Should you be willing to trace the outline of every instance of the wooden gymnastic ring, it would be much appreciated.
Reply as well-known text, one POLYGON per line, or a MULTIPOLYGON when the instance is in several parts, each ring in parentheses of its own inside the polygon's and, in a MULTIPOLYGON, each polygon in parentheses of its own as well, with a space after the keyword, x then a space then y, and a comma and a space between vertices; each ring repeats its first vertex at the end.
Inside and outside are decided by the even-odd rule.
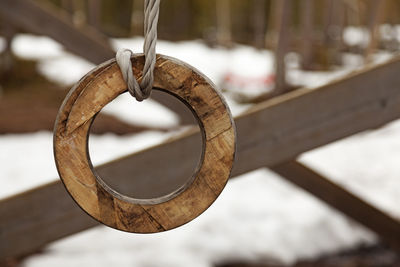
MULTIPOLYGON (((58 172, 67 190, 80 207, 99 222, 120 230, 139 233, 150 233, 159 232, 175 228, 188 222, 198 216, 212 204, 224 188, 229 177, 234 160, 236 137, 234 125, 229 109, 219 94, 214 88, 214 84, 192 67, 182 62, 162 55, 158 55, 154 74, 155 78, 154 88, 168 92, 186 104, 197 118, 201 130, 203 142, 201 162, 191 180, 175 192, 161 198, 149 199, 136 199, 124 196, 116 192, 103 182, 94 171, 88 152, 88 137, 91 125, 95 116, 104 106, 126 90, 126 86, 115 60, 111 60, 99 66, 82 78, 69 92, 61 107, 56 121, 54 133, 54 153, 58 172)), ((144 56, 135 54, 132 59, 132 66, 136 77, 141 77, 144 61, 144 56)))

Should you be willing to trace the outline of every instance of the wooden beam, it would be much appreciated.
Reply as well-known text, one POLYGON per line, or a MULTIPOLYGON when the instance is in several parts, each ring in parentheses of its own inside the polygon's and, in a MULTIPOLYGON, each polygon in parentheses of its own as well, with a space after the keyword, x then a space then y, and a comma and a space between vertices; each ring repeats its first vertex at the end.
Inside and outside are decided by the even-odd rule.
POLYGON ((0 14, 11 23, 37 34, 46 35, 50 37, 64 45, 66 49, 96 64, 99 64, 115 56, 115 52, 111 47, 107 38, 91 27, 86 25, 76 28, 70 18, 67 12, 56 8, 49 4, 40 3, 30 0, 0 0, 0 14))
POLYGON ((308 192, 337 210, 365 226, 379 235, 383 241, 390 245, 398 251, 400 251, 400 222, 368 203, 318 173, 298 162, 294 161, 290 161, 271 167, 271 169, 282 177, 298 186, 308 192))
MULTIPOLYGON (((232 176, 236 176, 261 167, 272 166, 291 160, 300 154, 320 146, 365 130, 378 127, 400 117, 400 76, 397 71, 400 67, 400 56, 389 62, 354 73, 346 77, 315 89, 300 89, 275 98, 255 106, 249 111, 236 119, 238 141, 236 161, 232 176)), ((85 213, 79 210, 70 197, 64 192, 61 184, 58 181, 0 201, 0 259, 31 252, 50 242, 71 234, 90 228, 96 224, 85 213)), ((155 147, 125 157, 100 166, 97 170, 101 177, 112 177, 117 190, 125 189, 121 193, 134 192, 136 186, 145 183, 163 188, 167 187, 171 178, 180 177, 196 160, 189 154, 197 138, 195 129, 155 147), (178 161, 180 168, 176 168, 174 164, 178 161), (134 178, 129 174, 135 173, 134 178)))

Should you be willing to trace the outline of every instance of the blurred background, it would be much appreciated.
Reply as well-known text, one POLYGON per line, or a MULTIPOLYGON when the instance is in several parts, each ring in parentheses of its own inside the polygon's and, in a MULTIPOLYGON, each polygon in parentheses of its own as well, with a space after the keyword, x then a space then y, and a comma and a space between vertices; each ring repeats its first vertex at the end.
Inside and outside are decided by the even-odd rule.
MULTIPOLYGON (((391 0, 162 0, 159 20, 157 52, 185 61, 209 77, 227 101, 238 127, 238 154, 232 177, 222 194, 205 213, 186 225, 164 233, 148 235, 129 234, 101 226, 78 208, 60 184, 53 158, 52 131, 58 110, 69 89, 83 76, 98 64, 114 57, 116 49, 125 48, 141 54, 143 43, 143 0, 0 0, 0 266, 197 266, 201 267, 296 266, 400 266, 400 163, 400 74, 400 59, 397 54, 400 47, 400 1, 391 0)), ((197 133, 185 144, 186 137, 199 128, 187 106, 170 96, 154 89, 151 98, 139 103, 125 92, 103 109, 92 126, 89 145, 90 157, 104 181, 114 189, 128 196, 146 199, 171 193, 187 181, 197 166, 201 153, 201 138, 197 133)))

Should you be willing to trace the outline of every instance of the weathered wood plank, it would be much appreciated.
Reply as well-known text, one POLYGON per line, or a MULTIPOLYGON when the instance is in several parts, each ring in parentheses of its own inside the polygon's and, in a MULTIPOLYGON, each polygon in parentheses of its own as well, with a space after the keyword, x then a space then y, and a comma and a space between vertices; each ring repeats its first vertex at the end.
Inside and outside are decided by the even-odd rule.
POLYGON ((235 119, 237 128, 238 140, 238 148, 237 159, 233 171, 235 175, 241 174, 265 165, 270 166, 289 160, 302 153, 364 130, 378 127, 392 120, 399 118, 400 112, 400 78, 397 73, 400 66, 400 56, 385 64, 374 67, 369 67, 360 72, 356 72, 346 77, 316 89, 300 89, 257 105, 249 112, 235 119))
POLYGON ((345 189, 329 180, 318 173, 298 162, 294 161, 289 161, 270 168, 275 172, 287 180, 293 183, 344 214, 370 229, 379 235, 383 241, 390 245, 400 252, 400 222, 356 196, 350 193, 345 189))
MULTIPOLYGON (((367 129, 378 127, 400 116, 400 76, 397 72, 400 68, 400 57, 384 64, 366 69, 316 89, 300 89, 257 105, 250 111, 236 119, 238 141, 236 162, 233 171, 234 176, 262 167, 275 165, 292 159, 304 152, 339 139, 367 129)), ((79 213, 75 204, 66 194, 53 188, 61 188, 59 181, 16 196, 0 201, 0 259, 32 251, 45 244, 63 237, 86 229, 94 225, 83 211, 79 213)), ((112 176, 117 190, 123 188, 125 192, 136 193, 134 184, 142 184, 153 181, 160 188, 169 186, 168 180, 159 179, 159 177, 178 177, 187 170, 185 166, 192 165, 193 157, 189 157, 193 142, 198 138, 192 131, 153 148, 113 161, 98 168, 101 176, 112 176), (179 163, 180 168, 175 168, 174 163, 179 163), (156 168, 153 163, 160 163, 156 168), (135 177, 128 175, 135 172, 135 177)))
POLYGON ((8 257, 22 255, 26 253, 35 252, 50 241, 50 239, 54 240, 71 235, 71 229, 79 229, 84 230, 99 224, 99 223, 86 214, 76 205, 68 194, 61 182, 53 182, 18 195, 18 199, 12 198, 3 200, 0 210, 1 217, 0 230, 0 262, 8 257), (56 197, 50 201, 49 197, 56 197))
POLYGON ((111 47, 107 38, 91 27, 83 24, 80 28, 76 28, 73 24, 68 13, 62 10, 46 4, 42 2, 38 3, 31 0, 0 0, 0 15, 16 25, 34 33, 49 36, 64 45, 66 49, 96 64, 99 64, 109 59, 114 57, 115 53, 111 47))

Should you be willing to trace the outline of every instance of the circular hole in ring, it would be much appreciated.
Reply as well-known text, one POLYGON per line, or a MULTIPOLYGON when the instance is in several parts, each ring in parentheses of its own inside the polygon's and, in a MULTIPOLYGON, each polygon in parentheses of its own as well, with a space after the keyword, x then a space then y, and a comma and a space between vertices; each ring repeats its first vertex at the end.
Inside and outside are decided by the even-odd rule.
MULTIPOLYGON (((116 136, 112 127, 115 123, 108 128, 110 134, 99 136, 93 136, 93 132, 104 132, 104 123, 111 120, 122 122, 117 117, 111 118, 109 113, 102 110, 94 121, 90 131, 88 149, 89 153, 88 158, 96 162, 104 161, 104 153, 116 147, 124 149, 125 153, 113 152, 109 154, 126 154, 118 162, 111 165, 107 164, 94 169, 98 181, 108 192, 117 197, 126 201, 138 204, 156 204, 170 200, 189 186, 193 181, 203 159, 203 131, 198 131, 194 136, 184 139, 191 149, 183 149, 179 146, 172 145, 167 148, 160 146, 140 154, 133 160, 127 156, 139 143, 141 150, 148 148, 140 145, 141 140, 146 139, 144 143, 153 138, 158 139, 173 138, 172 132, 181 131, 183 127, 176 123, 170 123, 168 128, 164 123, 162 128, 154 125, 136 125, 138 133, 133 134, 116 136)), ((154 101, 145 100, 139 103, 127 93, 120 95, 105 107, 105 111, 111 105, 127 105, 119 109, 126 110, 139 110, 144 106, 144 110, 149 109, 149 104, 155 109, 154 99, 173 107, 188 124, 199 126, 198 119, 190 106, 183 100, 162 89, 154 88, 151 99, 154 101)), ((161 120, 166 118, 165 114, 167 111, 158 105, 158 114, 153 114, 151 121, 161 120)), ((119 127, 118 134, 124 133, 119 127)), ((129 128, 134 132, 135 128, 129 128)), ((123 125, 127 123, 122 120, 123 125)))

